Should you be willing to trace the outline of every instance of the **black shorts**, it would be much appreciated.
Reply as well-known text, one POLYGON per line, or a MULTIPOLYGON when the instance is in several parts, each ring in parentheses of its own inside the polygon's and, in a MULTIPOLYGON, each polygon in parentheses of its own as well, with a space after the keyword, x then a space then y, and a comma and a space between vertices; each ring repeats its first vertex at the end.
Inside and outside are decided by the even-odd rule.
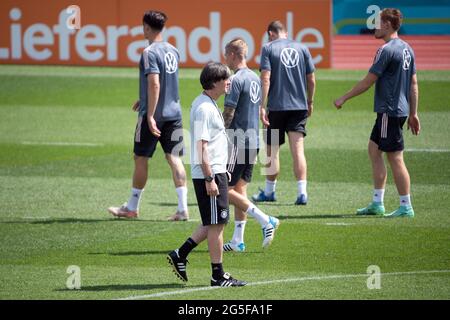
POLYGON ((231 179, 228 185, 232 187, 236 185, 239 180, 242 179, 248 183, 251 182, 252 175, 253 169, 256 159, 258 153, 258 149, 243 149, 233 145, 229 153, 230 157, 228 163, 227 170, 231 175, 231 179))
POLYGON ((161 132, 161 136, 158 138, 151 133, 148 124, 147 115, 139 116, 135 131, 134 146, 134 154, 137 156, 152 157, 155 151, 157 143, 159 141, 165 153, 180 157, 182 156, 184 147, 182 129, 182 119, 171 121, 157 122, 157 126, 161 132), (174 132, 179 129, 181 131, 174 132))
POLYGON ((391 117, 384 113, 378 113, 370 138, 372 141, 378 145, 378 149, 384 152, 389 152, 404 151, 403 126, 406 121, 407 117, 391 117))
POLYGON ((270 124, 266 132, 265 138, 265 142, 269 145, 281 145, 285 143, 285 133, 290 132, 299 132, 303 133, 303 137, 307 135, 306 126, 308 115, 308 110, 290 110, 288 111, 269 111, 268 117, 270 124), (278 129, 278 132, 273 130, 278 129), (272 141, 273 138, 276 141, 272 141))
POLYGON ((219 173, 221 174, 216 174, 214 178, 219 190, 219 195, 215 197, 212 197, 207 194, 205 183, 205 179, 193 179, 193 183, 203 226, 228 223, 229 217, 228 187, 228 177, 227 173, 219 173))

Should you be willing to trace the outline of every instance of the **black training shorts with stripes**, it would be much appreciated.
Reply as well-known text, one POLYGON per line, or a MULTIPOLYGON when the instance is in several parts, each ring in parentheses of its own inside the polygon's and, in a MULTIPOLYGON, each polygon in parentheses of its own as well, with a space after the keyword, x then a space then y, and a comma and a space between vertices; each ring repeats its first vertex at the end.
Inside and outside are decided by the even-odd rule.
POLYGON ((203 226, 228 223, 229 219, 228 185, 228 173, 219 173, 214 176, 214 180, 218 187, 219 195, 214 197, 208 195, 206 190, 205 179, 193 179, 193 183, 203 226))
POLYGON ((263 137, 267 145, 281 145, 285 143, 285 133, 292 132, 301 132, 305 138, 307 133, 306 127, 308 115, 308 110, 288 110, 286 111, 269 111, 268 116, 269 122, 270 124, 263 137))
POLYGON ((160 138, 155 136, 150 132, 147 119, 147 114, 138 117, 138 120, 135 131, 134 144, 134 155, 151 158, 155 152, 158 141, 159 141, 165 154, 171 154, 178 157, 183 156, 184 145, 182 127, 182 120, 180 119, 169 121, 157 121, 156 125, 161 132, 160 138))
POLYGON ((403 126, 406 121, 407 117, 392 117, 385 113, 377 113, 377 117, 371 134, 370 139, 371 140, 378 145, 378 149, 384 152, 395 152, 404 150, 403 126))
POLYGON ((238 182, 241 179, 248 183, 251 182, 253 170, 256 159, 258 153, 258 149, 247 149, 239 148, 235 145, 233 145, 229 153, 230 157, 228 163, 227 170, 231 175, 231 179, 228 185, 233 188, 238 182))

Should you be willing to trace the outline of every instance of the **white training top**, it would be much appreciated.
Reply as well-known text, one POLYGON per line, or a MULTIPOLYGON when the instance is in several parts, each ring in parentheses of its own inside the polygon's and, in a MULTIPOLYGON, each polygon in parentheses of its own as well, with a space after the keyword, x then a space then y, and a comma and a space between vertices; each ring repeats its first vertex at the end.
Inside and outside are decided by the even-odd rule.
POLYGON ((197 149, 197 142, 201 140, 207 141, 207 152, 210 166, 214 174, 225 173, 228 159, 228 142, 222 115, 215 101, 207 95, 202 93, 192 103, 190 115, 191 141, 191 175, 193 179, 204 179, 200 161, 197 149))

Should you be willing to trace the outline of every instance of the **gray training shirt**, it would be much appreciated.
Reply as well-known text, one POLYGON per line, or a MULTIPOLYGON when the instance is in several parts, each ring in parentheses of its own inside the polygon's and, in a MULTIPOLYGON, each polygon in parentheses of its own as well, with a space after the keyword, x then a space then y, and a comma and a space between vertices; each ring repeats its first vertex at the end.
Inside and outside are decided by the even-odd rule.
POLYGON ((254 149, 258 148, 259 115, 259 108, 261 101, 261 95, 262 91, 259 77, 254 72, 247 68, 240 69, 232 76, 230 92, 225 96, 224 105, 235 109, 234 117, 232 121, 228 131, 231 141, 237 141, 237 146, 242 149, 246 148, 250 149, 254 149))
POLYGON ((416 73, 415 62, 415 56, 411 47, 403 40, 397 38, 391 40, 378 49, 374 62, 369 72, 379 76, 375 86, 374 103, 374 111, 378 113, 386 113, 390 116, 397 117, 409 116, 409 99, 412 76, 416 73))
POLYGON ((268 111, 307 110, 307 86, 306 75, 314 72, 315 68, 309 51, 307 47, 296 41, 285 39, 278 39, 268 43, 263 46, 261 56, 261 71, 271 71, 269 94, 268 95, 268 111))
POLYGON ((140 104, 139 115, 142 116, 147 113, 148 107, 148 74, 159 74, 160 88, 160 93, 154 117, 156 121, 169 121, 181 119, 181 108, 178 87, 178 69, 179 55, 178 50, 167 42, 153 42, 142 52, 140 63, 140 104))

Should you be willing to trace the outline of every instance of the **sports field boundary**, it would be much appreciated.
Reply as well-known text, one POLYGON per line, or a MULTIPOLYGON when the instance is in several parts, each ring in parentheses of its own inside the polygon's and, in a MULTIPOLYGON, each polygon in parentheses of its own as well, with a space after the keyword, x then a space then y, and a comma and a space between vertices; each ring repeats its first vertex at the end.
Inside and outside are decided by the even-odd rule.
MULTIPOLYGON (((253 282, 248 283, 247 286, 254 286, 293 282, 312 281, 335 280, 351 278, 368 277, 372 275, 366 273, 364 274, 338 274, 334 275, 312 276, 274 280, 263 281, 253 282)), ((208 286, 206 287, 202 287, 189 289, 170 291, 166 291, 145 295, 131 296, 123 298, 115 299, 113 300, 139 300, 144 299, 157 298, 167 296, 181 295, 194 292, 207 291, 219 289, 225 289, 221 287, 214 287, 208 286)), ((430 270, 426 271, 408 271, 402 272, 380 273, 379 276, 394 276, 417 275, 429 274, 450 273, 450 270, 430 270)))

